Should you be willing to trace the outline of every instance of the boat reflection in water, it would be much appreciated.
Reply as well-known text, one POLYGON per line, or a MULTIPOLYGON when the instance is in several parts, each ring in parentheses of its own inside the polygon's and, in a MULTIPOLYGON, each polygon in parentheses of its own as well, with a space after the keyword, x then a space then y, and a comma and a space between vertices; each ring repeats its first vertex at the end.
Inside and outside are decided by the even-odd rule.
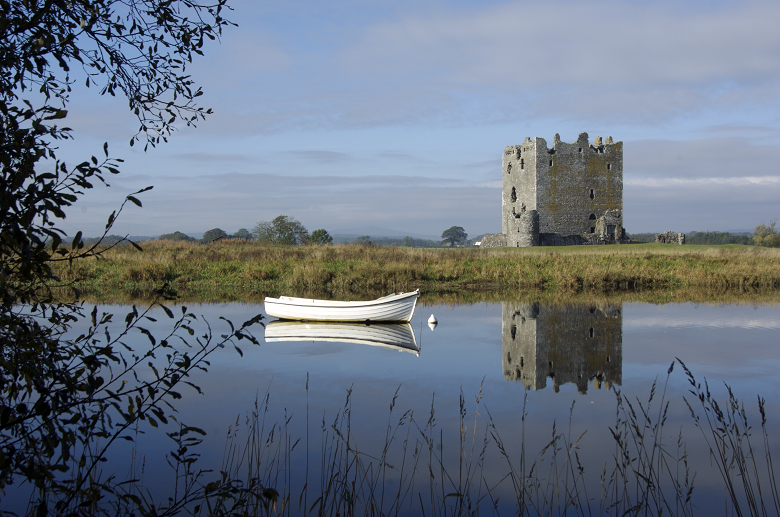
POLYGON ((556 393, 560 386, 570 382, 576 385, 580 393, 585 394, 591 381, 596 389, 609 388, 611 384, 620 386, 622 379, 622 304, 568 305, 549 305, 537 303, 502 302, 502 328, 503 368, 505 379, 522 382, 526 389, 540 390, 546 387, 546 378, 551 378, 556 393))
POLYGON ((265 342, 304 341, 317 341, 351 343, 383 347, 388 349, 413 353, 419 356, 419 350, 412 327, 407 323, 375 323, 370 325, 362 323, 312 322, 284 321, 272 321, 266 325, 265 336, 265 342))

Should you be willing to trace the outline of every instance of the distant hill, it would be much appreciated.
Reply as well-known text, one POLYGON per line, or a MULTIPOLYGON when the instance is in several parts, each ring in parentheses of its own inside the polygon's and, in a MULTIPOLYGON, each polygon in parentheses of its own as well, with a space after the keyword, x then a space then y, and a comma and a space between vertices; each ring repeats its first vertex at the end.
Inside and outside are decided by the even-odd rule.
POLYGON ((382 237, 398 237, 402 238, 408 236, 416 239, 431 240, 441 240, 441 236, 413 233, 415 232, 406 232, 379 227, 367 226, 365 227, 343 229, 337 229, 328 232, 335 238, 340 237, 354 239, 361 236, 382 237))

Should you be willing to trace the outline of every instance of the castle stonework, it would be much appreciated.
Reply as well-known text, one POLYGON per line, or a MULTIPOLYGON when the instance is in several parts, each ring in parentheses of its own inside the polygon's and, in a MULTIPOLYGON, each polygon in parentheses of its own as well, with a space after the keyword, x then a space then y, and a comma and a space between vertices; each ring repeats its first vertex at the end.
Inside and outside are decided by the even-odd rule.
POLYGON ((520 145, 506 147, 503 154, 502 209, 502 234, 485 235, 481 247, 516 247, 588 244, 614 244, 627 242, 622 222, 623 202, 623 142, 613 142, 609 136, 604 142, 599 136, 592 146, 588 141, 588 133, 581 133, 577 141, 571 144, 561 142, 559 135, 555 135, 553 148, 549 150, 544 138, 527 139, 520 145))

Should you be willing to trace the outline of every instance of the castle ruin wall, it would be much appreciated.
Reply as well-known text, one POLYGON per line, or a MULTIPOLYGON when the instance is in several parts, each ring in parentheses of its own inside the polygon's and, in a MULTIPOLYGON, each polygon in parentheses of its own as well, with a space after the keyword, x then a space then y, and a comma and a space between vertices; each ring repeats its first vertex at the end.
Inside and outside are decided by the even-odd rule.
MULTIPOLYGON (((581 133, 575 143, 563 143, 559 135, 555 135, 553 147, 549 149, 544 138, 526 138, 522 144, 505 147, 502 160, 502 233, 505 237, 505 246, 514 247, 545 245, 601 244, 626 242, 622 227, 623 155, 623 142, 614 142, 610 136, 604 142, 599 136, 591 146, 587 133, 581 133), (610 220, 605 226, 597 224, 609 213, 610 220), (525 217, 535 212, 538 223, 525 217)), ((499 239, 489 239, 488 246, 483 242, 483 247, 492 247, 499 239)))

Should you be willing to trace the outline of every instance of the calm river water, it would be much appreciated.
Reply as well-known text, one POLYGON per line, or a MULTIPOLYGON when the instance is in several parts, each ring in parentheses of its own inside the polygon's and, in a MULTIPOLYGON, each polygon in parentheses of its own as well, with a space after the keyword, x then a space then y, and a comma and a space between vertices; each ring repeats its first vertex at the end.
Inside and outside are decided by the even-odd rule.
MULTIPOLYGON (((679 357, 701 382, 706 378, 713 392, 724 401, 727 383, 745 403, 756 430, 761 426, 755 402, 758 393, 766 397, 773 447, 780 458, 778 396, 780 392, 780 306, 616 303, 550 306, 540 303, 506 302, 451 306, 418 306, 411 326, 419 353, 355 343, 315 341, 302 329, 297 341, 265 341, 262 327, 255 330, 261 346, 240 344, 244 357, 227 347, 213 355, 208 373, 199 373, 193 380, 205 393, 187 392, 177 406, 180 421, 206 429, 208 437, 200 449, 202 467, 220 468, 229 427, 242 424, 258 398, 269 397, 266 426, 289 419, 288 430, 293 439, 306 439, 308 421, 310 463, 319 465, 324 432, 344 407, 347 391, 351 389, 351 434, 361 453, 371 456, 380 456, 388 427, 410 409, 421 428, 427 423, 433 403, 437 435, 443 440, 438 449, 457 475, 461 392, 465 398, 467 432, 472 432, 477 411, 477 452, 481 447, 489 415, 512 460, 519 463, 522 445, 533 461, 550 439, 554 422, 559 432, 571 432, 574 439, 586 430, 577 450, 587 477, 596 480, 616 450, 609 428, 615 426, 616 398, 612 386, 631 399, 647 402, 653 381, 665 382, 669 365, 679 357), (425 322, 434 313, 439 325, 432 331, 425 322), (397 391, 392 417, 389 409, 397 391)), ((690 389, 683 370, 676 364, 666 395, 670 402, 665 437, 674 445, 681 428, 697 472, 694 495, 697 508, 722 512, 725 496, 723 485, 682 398, 690 389)), ((153 430, 140 440, 143 454, 148 458, 143 476, 145 484, 165 491, 170 485, 170 472, 161 460, 172 443, 153 430)), ((261 305, 234 304, 191 305, 188 309, 206 318, 218 332, 225 330, 219 316, 241 323, 263 310, 261 305)), ((306 449, 301 443, 290 456, 289 479, 301 481, 305 469, 306 449)), ((502 473, 507 464, 498 454, 490 453, 484 471, 502 473)), ((113 451, 111 463, 122 474, 130 448, 113 451)), ((398 440, 418 441, 420 433, 413 425, 402 428, 398 440)), ((506 504, 511 502, 511 487, 506 487, 506 504)), ((411 512, 421 512, 416 496, 411 512)), ((165 328, 167 318, 160 317, 158 330, 165 328)), ((427 484, 427 465, 419 481, 427 484)), ((126 307, 110 307, 121 316, 126 307)), ((302 483, 292 492, 297 499, 302 483)))

